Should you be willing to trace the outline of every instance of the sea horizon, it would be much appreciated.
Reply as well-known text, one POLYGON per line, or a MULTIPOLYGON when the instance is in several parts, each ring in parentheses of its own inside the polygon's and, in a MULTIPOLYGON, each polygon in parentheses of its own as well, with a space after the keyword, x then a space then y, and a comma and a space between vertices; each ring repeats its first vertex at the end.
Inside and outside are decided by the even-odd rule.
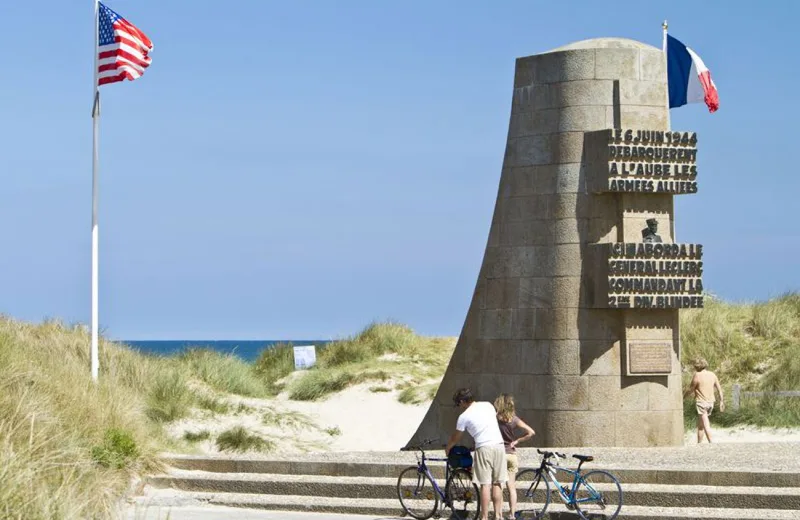
POLYGON ((281 339, 283 340, 204 340, 200 339, 180 340, 124 340, 113 341, 126 345, 143 353, 162 356, 172 356, 177 355, 188 349, 195 348, 208 348, 224 354, 234 355, 248 362, 254 362, 262 351, 273 347, 277 344, 291 344, 295 346, 304 346, 311 345, 320 346, 330 342, 332 340, 281 339))

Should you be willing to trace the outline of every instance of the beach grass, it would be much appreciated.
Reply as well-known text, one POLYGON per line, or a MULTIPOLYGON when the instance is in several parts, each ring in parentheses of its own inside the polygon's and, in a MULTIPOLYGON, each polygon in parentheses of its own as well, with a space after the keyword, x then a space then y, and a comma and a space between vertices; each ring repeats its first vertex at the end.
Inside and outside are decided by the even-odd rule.
POLYGON ((243 396, 264 397, 270 394, 263 378, 255 372, 253 365, 231 354, 224 354, 208 348, 190 348, 179 354, 177 361, 184 369, 216 391, 243 396))
POLYGON ((282 379, 291 374, 294 370, 293 343, 277 343, 270 348, 262 350, 259 355, 254 364, 254 370, 266 386, 267 390, 271 395, 275 395, 283 389, 282 379))
MULTIPOLYGON (((90 376, 89 337, 85 328, 52 320, 36 325, 0 317, 0 483, 0 518, 50 519, 55 518, 105 518, 112 517, 119 500, 127 491, 134 476, 159 470, 158 452, 182 447, 165 434, 164 425, 190 415, 194 408, 206 408, 218 413, 228 413, 233 409, 214 393, 265 396, 270 390, 253 366, 228 355, 197 349, 172 357, 151 356, 112 342, 100 340, 100 382, 94 383, 90 376)), ((268 449, 270 444, 265 440, 259 449, 268 449)))
MULTIPOLYGON (((290 381, 287 388, 290 399, 299 400, 317 400, 356 384, 372 381, 385 382, 396 379, 403 385, 416 386, 424 385, 423 395, 431 395, 430 386, 437 388, 455 346, 455 338, 441 338, 420 336, 407 326, 394 323, 373 323, 354 336, 329 343, 319 350, 317 365, 290 381)), ((403 403, 417 403, 422 401, 416 396, 401 393, 397 398, 403 403)), ((386 385, 372 388, 390 388, 386 385)))
POLYGON ((216 439, 216 445, 220 451, 246 452, 250 451, 265 452, 269 452, 275 450, 275 443, 258 435, 251 433, 242 426, 237 426, 220 433, 216 439))
MULTIPOLYGON (((734 411, 731 407, 731 388, 733 384, 740 384, 743 390, 768 392, 800 390, 800 293, 789 293, 769 301, 747 304, 733 304, 711 297, 705 299, 705 308, 681 311, 682 360, 684 365, 684 381, 687 385, 692 375, 691 362, 695 357, 704 357, 719 378, 726 395, 726 412, 720 412, 717 407, 710 417, 713 423, 722 426, 741 424, 771 427, 800 427, 800 398, 782 398, 770 396, 742 400, 740 410, 734 411)), ((689 399, 684 405, 686 428, 694 428, 696 423, 695 404, 689 399)))
POLYGON ((104 342, 100 351, 104 377, 96 384, 91 381, 89 370, 88 336, 82 328, 69 326, 53 321, 31 325, 0 317, 0 483, 0 517, 34 519, 107 517, 130 484, 131 474, 156 470, 159 466, 156 453, 169 444, 157 422, 149 419, 148 413, 155 415, 153 405, 161 409, 160 416, 175 414, 173 407, 164 406, 164 400, 175 397, 169 384, 161 384, 164 373, 156 361, 104 342), (152 393, 156 386, 163 392, 152 393))

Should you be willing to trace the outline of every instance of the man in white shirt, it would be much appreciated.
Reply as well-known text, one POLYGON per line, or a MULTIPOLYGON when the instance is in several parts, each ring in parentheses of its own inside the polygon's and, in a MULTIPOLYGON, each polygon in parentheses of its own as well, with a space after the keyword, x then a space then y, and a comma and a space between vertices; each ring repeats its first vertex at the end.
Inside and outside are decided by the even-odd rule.
POLYGON ((503 439, 497 421, 495 407, 489 402, 475 402, 471 390, 463 387, 454 394, 453 401, 462 412, 457 421, 456 430, 449 439, 446 448, 447 453, 458 443, 465 430, 471 435, 475 443, 475 450, 473 468, 473 477, 476 483, 480 485, 480 508, 481 520, 488 520, 488 510, 490 495, 493 503, 496 518, 502 518, 502 506, 503 502, 502 487, 507 480, 507 469, 503 439))

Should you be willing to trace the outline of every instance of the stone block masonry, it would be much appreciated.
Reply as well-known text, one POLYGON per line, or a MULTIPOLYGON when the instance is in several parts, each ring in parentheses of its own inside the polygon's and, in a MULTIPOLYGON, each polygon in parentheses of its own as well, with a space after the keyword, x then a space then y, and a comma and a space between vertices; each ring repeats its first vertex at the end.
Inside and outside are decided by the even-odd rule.
POLYGON ((446 438, 454 427, 457 414, 450 397, 458 387, 471 387, 479 400, 493 401, 499 393, 514 393, 521 416, 536 429, 535 446, 673 446, 683 441, 678 308, 702 306, 702 245, 674 243, 673 196, 697 192, 697 136, 692 132, 671 132, 668 127, 665 61, 661 50, 630 40, 608 38, 584 41, 517 60, 507 142, 492 223, 480 273, 459 340, 437 395, 409 445, 426 438, 446 438))

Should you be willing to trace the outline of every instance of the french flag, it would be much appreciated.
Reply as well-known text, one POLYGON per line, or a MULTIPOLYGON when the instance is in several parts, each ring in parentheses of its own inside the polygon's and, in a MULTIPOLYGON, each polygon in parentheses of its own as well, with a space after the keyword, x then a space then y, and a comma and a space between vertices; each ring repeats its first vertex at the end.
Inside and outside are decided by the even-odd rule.
POLYGON ((718 111, 719 105, 719 98, 717 90, 709 71, 702 60, 694 51, 672 36, 667 35, 666 53, 667 57, 669 97, 669 107, 673 108, 682 106, 691 103, 705 102, 710 112, 718 111))

